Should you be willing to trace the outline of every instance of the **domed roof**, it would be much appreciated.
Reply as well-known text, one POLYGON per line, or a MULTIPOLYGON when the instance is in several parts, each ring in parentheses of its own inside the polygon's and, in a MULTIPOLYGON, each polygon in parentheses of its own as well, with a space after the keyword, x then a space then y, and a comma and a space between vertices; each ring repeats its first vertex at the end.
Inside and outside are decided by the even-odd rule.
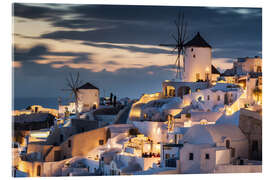
POLYGON ((221 124, 217 125, 196 125, 191 127, 185 134, 182 140, 184 142, 186 142, 190 144, 207 144, 214 145, 217 143, 222 143, 225 138, 229 138, 233 141, 237 141, 246 140, 245 136, 237 126, 226 124, 221 124))
POLYGON ((199 32, 198 32, 194 38, 185 44, 185 47, 207 47, 211 48, 211 47, 201 36, 199 32))

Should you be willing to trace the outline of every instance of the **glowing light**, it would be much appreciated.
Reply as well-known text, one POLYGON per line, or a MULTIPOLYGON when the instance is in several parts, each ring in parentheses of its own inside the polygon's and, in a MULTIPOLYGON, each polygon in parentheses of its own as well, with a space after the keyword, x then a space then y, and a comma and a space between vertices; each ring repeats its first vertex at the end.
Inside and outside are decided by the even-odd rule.
POLYGON ((157 134, 160 134, 160 128, 157 129, 157 134))
POLYGON ((47 138, 49 136, 50 132, 51 131, 47 131, 45 132, 33 132, 29 135, 32 137, 39 138, 47 138))

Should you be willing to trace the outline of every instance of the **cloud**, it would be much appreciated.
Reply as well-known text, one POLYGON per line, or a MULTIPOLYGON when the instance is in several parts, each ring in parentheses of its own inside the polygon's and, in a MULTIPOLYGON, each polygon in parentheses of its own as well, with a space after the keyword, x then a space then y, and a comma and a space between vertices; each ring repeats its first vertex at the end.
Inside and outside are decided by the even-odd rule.
POLYGON ((130 51, 131 53, 134 52, 140 52, 154 54, 171 54, 172 52, 163 48, 157 48, 152 47, 150 48, 145 46, 139 47, 137 46, 139 45, 117 45, 110 43, 99 43, 85 42, 82 44, 87 45, 97 47, 109 49, 122 49, 130 51))
POLYGON ((119 65, 119 63, 115 61, 109 60, 111 61, 107 61, 103 64, 112 65, 119 65))
POLYGON ((31 6, 31 4, 14 3, 13 6, 13 15, 17 17, 19 17, 31 19, 40 19, 50 21, 56 21, 54 20, 61 18, 59 17, 67 12, 68 11, 57 9, 55 9, 47 7, 37 6, 31 6))
POLYGON ((78 63, 93 63, 93 61, 90 56, 94 54, 90 53, 84 52, 63 52, 65 51, 59 52, 51 51, 51 50, 47 45, 43 44, 37 44, 33 46, 27 49, 28 48, 19 48, 18 46, 14 45, 13 54, 13 60, 15 61, 19 61, 23 62, 28 61, 34 61, 39 60, 51 62, 50 60, 52 57, 52 64, 56 62, 58 63, 62 63, 64 62, 60 59, 63 57, 70 57, 70 58, 69 62, 78 63), (56 60, 59 59, 59 61, 56 60))
POLYGON ((262 14, 262 9, 260 8, 236 8, 238 7, 234 8, 230 8, 214 7, 208 7, 209 9, 214 10, 219 13, 222 14, 230 14, 234 13, 236 14, 243 15, 247 16, 245 15, 256 16, 261 16, 262 14))
POLYGON ((16 61, 27 61, 36 60, 45 59, 41 56, 48 54, 48 47, 45 45, 41 44, 33 46, 29 49, 25 49, 19 48, 15 45, 13 51, 13 60, 16 61))

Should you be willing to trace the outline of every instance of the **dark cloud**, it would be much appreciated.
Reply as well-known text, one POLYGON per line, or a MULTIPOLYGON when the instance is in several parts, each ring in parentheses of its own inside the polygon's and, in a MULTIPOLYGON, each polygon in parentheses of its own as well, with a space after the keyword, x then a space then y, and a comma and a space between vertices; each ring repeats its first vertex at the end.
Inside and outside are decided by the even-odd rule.
POLYGON ((48 54, 48 47, 46 45, 40 44, 35 46, 34 46, 29 49, 23 49, 19 48, 16 46, 14 46, 13 53, 13 60, 16 61, 25 61, 38 60, 45 59, 41 56, 48 54))
POLYGON ((37 60, 43 60, 47 59, 43 56, 49 56, 47 55, 54 56, 74 56, 74 57, 71 61, 74 63, 93 63, 93 60, 89 57, 93 54, 92 53, 78 52, 57 52, 51 51, 49 47, 46 45, 42 44, 38 44, 28 49, 24 48, 18 48, 15 44, 13 51, 13 60, 16 61, 21 61, 21 62, 37 60))
POLYGON ((103 64, 112 65, 120 65, 118 62, 110 60, 111 61, 107 61, 103 64))
POLYGON ((40 19, 50 21, 54 21, 60 18, 61 16, 62 15, 67 13, 67 11, 57 9, 53 9, 48 7, 35 6, 31 6, 31 4, 27 4, 15 3, 13 5, 13 15, 17 17, 32 19, 40 19))
POLYGON ((111 49, 122 49, 127 50, 131 52, 139 52, 155 54, 170 54, 173 52, 171 51, 166 50, 159 48, 146 48, 140 47, 129 45, 125 46, 121 46, 112 44, 98 44, 89 42, 85 42, 82 44, 87 45, 88 45, 96 47, 111 49))

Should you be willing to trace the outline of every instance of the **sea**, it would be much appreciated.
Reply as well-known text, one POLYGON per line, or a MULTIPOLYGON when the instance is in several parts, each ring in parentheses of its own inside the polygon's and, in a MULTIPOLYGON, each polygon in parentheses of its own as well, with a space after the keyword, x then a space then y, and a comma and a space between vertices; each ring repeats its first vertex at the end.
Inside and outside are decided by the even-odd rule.
MULTIPOLYGON (((58 98, 56 97, 48 97, 44 98, 36 97, 30 97, 24 98, 26 97, 21 97, 19 98, 13 98, 12 100, 13 106, 13 110, 20 110, 25 109, 29 106, 34 105, 40 105, 46 108, 49 108, 58 109, 58 98)), ((66 104, 68 102, 63 102, 63 100, 62 99, 62 103, 66 104)))

